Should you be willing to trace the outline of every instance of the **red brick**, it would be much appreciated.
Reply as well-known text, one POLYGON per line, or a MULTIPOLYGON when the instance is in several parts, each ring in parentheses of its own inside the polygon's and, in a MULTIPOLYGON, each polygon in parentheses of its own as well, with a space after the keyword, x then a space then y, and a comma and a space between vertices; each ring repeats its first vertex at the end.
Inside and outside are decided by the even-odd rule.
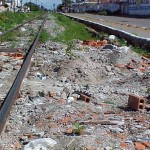
POLYGON ((136 110, 140 110, 141 108, 141 110, 145 109, 146 103, 146 99, 142 97, 136 95, 130 94, 128 100, 128 105, 131 109, 132 108, 136 110))
POLYGON ((150 142, 143 142, 143 143, 146 147, 150 148, 150 142))
POLYGON ((57 124, 53 123, 52 123, 48 125, 48 127, 55 128, 57 128, 57 124))
POLYGON ((135 149, 138 150, 145 150, 145 145, 143 145, 143 144, 139 142, 135 142, 134 145, 135 143, 135 149))
POLYGON ((71 121, 71 118, 70 117, 66 117, 60 122, 63 123, 67 123, 71 121))
POLYGON ((14 149, 17 150, 22 148, 21 144, 18 142, 17 141, 14 145, 14 149))
POLYGON ((122 64, 118 64, 116 65, 115 66, 115 67, 120 68, 126 68, 126 66, 122 64))
POLYGON ((56 96, 56 92, 51 92, 53 91, 49 92, 49 97, 53 97, 56 96))
POLYGON ((73 128, 68 128, 65 133, 70 134, 74 133, 73 132, 73 128))
POLYGON ((129 147, 127 143, 120 143, 120 148, 122 148, 128 150, 129 150, 129 147))
POLYGON ((86 94, 80 94, 80 99, 86 102, 90 102, 90 97, 85 95, 86 94))

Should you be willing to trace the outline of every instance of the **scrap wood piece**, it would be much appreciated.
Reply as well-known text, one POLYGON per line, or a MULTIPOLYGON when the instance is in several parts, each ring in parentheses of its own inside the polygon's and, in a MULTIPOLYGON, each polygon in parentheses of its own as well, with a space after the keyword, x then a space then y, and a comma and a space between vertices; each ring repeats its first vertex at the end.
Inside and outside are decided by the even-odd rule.
POLYGON ((94 121, 90 120, 92 121, 83 121, 78 123, 81 124, 86 125, 90 124, 95 125, 99 124, 104 125, 118 125, 118 122, 116 121, 104 120, 94 121))

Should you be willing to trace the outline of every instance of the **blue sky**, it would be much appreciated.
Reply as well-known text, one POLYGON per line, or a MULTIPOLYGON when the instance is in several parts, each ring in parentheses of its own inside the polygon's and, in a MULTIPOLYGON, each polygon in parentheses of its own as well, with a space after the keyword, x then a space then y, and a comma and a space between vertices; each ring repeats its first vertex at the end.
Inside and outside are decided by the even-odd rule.
POLYGON ((57 5, 62 3, 62 0, 39 0, 45 5, 43 6, 49 9, 53 9, 53 8, 54 3, 56 7, 57 5))

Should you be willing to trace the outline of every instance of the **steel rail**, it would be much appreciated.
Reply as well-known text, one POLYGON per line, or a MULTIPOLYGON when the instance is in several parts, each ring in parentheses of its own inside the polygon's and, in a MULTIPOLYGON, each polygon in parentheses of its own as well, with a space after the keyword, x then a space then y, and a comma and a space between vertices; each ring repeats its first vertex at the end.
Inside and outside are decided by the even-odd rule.
POLYGON ((21 68, 18 73, 15 80, 8 93, 2 105, 0 112, 0 135, 2 132, 6 122, 12 106, 14 102, 14 101, 17 96, 19 92, 20 87, 22 83, 24 77, 26 73, 30 63, 32 55, 33 55, 35 49, 38 42, 39 37, 41 33, 43 27, 46 20, 47 15, 45 15, 42 23, 39 29, 39 31, 35 39, 29 49, 29 51, 25 58, 21 68))
POLYGON ((43 15, 39 15, 35 17, 17 26, 11 29, 4 32, 5 33, 0 34, 0 37, 4 36, 6 34, 19 28, 23 26, 23 25, 28 23, 41 16, 43 15))

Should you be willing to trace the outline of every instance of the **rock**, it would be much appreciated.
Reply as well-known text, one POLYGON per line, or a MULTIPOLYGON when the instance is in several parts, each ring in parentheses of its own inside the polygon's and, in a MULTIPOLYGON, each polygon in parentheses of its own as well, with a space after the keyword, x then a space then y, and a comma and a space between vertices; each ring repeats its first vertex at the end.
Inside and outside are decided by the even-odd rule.
POLYGON ((81 96, 78 94, 72 94, 72 96, 74 99, 75 100, 76 100, 81 96))
POLYGON ((106 71, 111 72, 111 66, 105 66, 106 71))
POLYGON ((61 95, 61 97, 63 100, 67 100, 67 96, 65 92, 64 91, 61 95))
POLYGON ((103 149, 105 150, 113 150, 113 148, 108 146, 103 149))
POLYGON ((123 133, 124 132, 121 128, 117 127, 119 128, 115 127, 117 128, 110 127, 109 129, 111 129, 109 130, 115 133, 123 133))
POLYGON ((143 135, 150 135, 150 129, 146 130, 144 133, 143 131, 143 135))
POLYGON ((115 47, 111 44, 109 44, 105 45, 102 49, 103 50, 113 50, 114 48, 115 47))
POLYGON ((70 103, 74 101, 75 101, 74 97, 68 97, 67 102, 70 103))
POLYGON ((55 143, 56 144, 58 143, 54 140, 50 138, 40 138, 42 139, 37 139, 30 141, 26 146, 25 144, 24 150, 42 150, 40 149, 45 150, 49 150, 50 147, 54 147, 55 143))

